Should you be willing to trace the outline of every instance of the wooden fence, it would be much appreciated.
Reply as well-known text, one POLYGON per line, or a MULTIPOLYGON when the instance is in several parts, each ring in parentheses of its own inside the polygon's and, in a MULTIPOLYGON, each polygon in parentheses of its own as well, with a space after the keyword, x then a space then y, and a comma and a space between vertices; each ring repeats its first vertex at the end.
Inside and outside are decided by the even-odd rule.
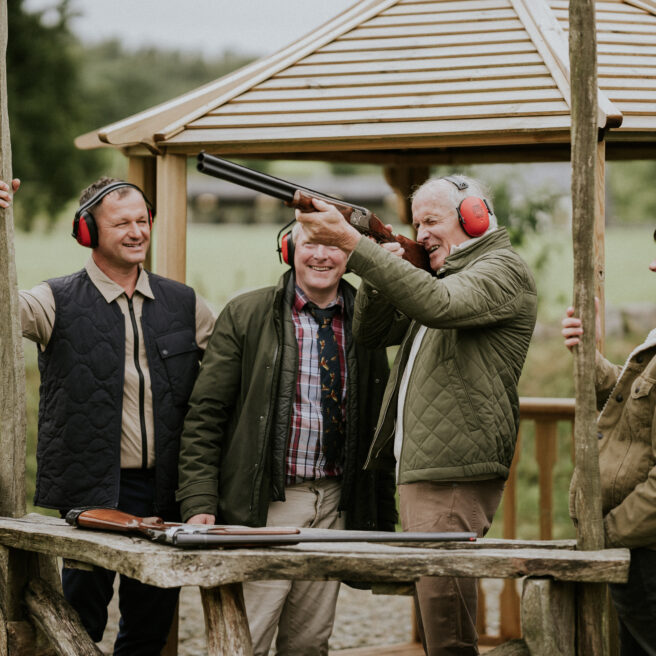
MULTIPOLYGON (((558 422, 565 422, 569 424, 573 435, 575 408, 575 400, 571 398, 532 398, 522 397, 520 401, 520 430, 512 468, 503 497, 503 511, 501 519, 503 526, 503 538, 517 539, 517 500, 518 486, 517 481, 519 460, 529 456, 523 453, 522 433, 526 431, 530 422, 534 425, 534 452, 538 468, 539 495, 538 508, 539 536, 540 540, 551 540, 553 536, 554 504, 553 473, 557 461, 558 445, 558 422)), ((481 644, 499 644, 509 639, 520 637, 520 599, 515 580, 505 578, 498 604, 500 617, 498 633, 492 634, 487 630, 490 624, 487 609, 492 604, 479 583, 479 609, 477 621, 481 644)), ((573 442, 571 452, 573 457, 573 442)), ((566 493, 560 489, 559 493, 566 493)))

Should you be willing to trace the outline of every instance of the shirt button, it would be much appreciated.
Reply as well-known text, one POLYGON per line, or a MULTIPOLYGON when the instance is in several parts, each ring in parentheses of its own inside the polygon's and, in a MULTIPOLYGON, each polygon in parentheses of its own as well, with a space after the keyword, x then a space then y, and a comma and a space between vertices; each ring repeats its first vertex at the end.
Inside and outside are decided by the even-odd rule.
POLYGON ((598 431, 597 434, 598 439, 601 440, 603 437, 603 433, 600 431, 598 431))
POLYGON ((616 397, 616 401, 621 403, 623 400, 623 395, 620 393, 618 393, 616 397))
POLYGON ((163 348, 162 353, 164 356, 168 355, 168 350, 163 348))

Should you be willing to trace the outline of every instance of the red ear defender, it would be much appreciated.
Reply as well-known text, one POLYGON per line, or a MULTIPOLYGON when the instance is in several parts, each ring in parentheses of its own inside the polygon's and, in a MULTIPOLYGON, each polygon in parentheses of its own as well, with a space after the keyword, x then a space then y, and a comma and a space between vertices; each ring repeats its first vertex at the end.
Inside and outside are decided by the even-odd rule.
POLYGON ((98 243, 96 223, 92 216, 87 212, 83 211, 75 216, 73 223, 73 231, 72 233, 78 243, 83 246, 91 248, 97 247, 98 243))
MULTIPOLYGON (((482 236, 488 229, 490 224, 489 220, 489 216, 492 212, 485 199, 482 199, 476 196, 468 196, 462 200, 456 209, 459 217, 459 221, 465 233, 472 238, 482 236)), ((444 176, 442 179, 451 183, 460 191, 467 189, 469 185, 461 176, 452 175, 444 176)))
POLYGON ((462 227, 465 233, 471 237, 479 237, 485 233, 489 227, 489 217, 490 211, 486 201, 475 196, 469 196, 464 199, 457 208, 458 216, 462 227))
POLYGON ((294 244, 292 234, 290 230, 281 238, 279 250, 280 256, 283 262, 288 265, 292 267, 294 266, 294 244))
POLYGON ((277 235, 276 241, 277 245, 277 250, 280 262, 288 265, 293 268, 294 264, 294 244, 292 234, 292 230, 288 230, 289 226, 296 222, 294 218, 280 229, 277 235))

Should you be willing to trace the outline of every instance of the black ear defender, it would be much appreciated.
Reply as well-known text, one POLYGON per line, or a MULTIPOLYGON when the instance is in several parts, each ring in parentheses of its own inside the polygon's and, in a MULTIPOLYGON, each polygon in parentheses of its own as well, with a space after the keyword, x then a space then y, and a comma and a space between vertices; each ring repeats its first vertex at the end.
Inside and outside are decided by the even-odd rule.
POLYGON ((293 219, 278 232, 277 239, 277 250, 280 262, 288 265, 293 268, 294 266, 294 243, 292 234, 292 230, 288 230, 290 225, 296 221, 293 219))
MULTIPOLYGON (((460 203, 456 209, 458 214, 459 221, 465 233, 471 237, 481 237, 488 229, 490 224, 489 215, 493 214, 486 200, 475 196, 466 196, 460 203)), ((441 178, 452 183, 462 192, 469 187, 467 182, 457 176, 446 176, 441 178)))
POLYGON ((95 248, 98 246, 98 231, 96 222, 90 210, 90 208, 97 204, 108 194, 120 188, 134 188, 142 195, 146 204, 148 214, 149 228, 151 228, 154 218, 154 212, 151 204, 141 189, 137 185, 122 181, 109 184, 100 190, 78 208, 74 216, 72 234, 78 243, 86 247, 95 248))

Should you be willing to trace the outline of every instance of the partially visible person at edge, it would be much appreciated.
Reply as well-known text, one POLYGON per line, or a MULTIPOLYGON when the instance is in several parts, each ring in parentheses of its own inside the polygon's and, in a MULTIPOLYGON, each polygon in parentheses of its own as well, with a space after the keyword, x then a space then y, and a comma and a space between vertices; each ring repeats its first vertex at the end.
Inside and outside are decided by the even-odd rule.
MULTIPOLYGON (((624 365, 611 364, 597 349, 594 375, 599 415, 597 420, 603 520, 606 547, 628 547, 631 551, 629 579, 626 584, 610 584, 611 595, 618 614, 622 656, 656 656, 656 369, 656 328, 647 335, 646 340, 631 352, 624 365)), ((562 322, 565 345, 571 350, 579 343, 584 330, 582 320, 574 315, 574 307, 569 307, 562 322)), ((573 479, 570 491, 570 513, 576 522, 574 499, 577 482, 573 479)), ((601 334, 600 320, 597 306, 596 331, 597 340, 601 334)), ((648 267, 656 273, 656 259, 648 267)))
MULTIPOLYGON (((181 441, 179 499, 184 520, 193 523, 216 523, 394 531, 396 520, 393 470, 385 467, 376 472, 362 471, 389 371, 384 349, 370 350, 354 342, 351 335, 355 289, 342 278, 347 258, 340 250, 311 242, 298 224, 285 238, 293 265, 274 286, 252 291, 231 300, 220 314, 191 397, 181 441)), ((266 581, 244 583, 243 591, 255 656, 267 655, 277 628, 276 654, 287 656, 327 655, 340 582, 266 581)))
MULTIPOLYGON (((513 456, 519 420, 517 385, 536 320, 536 289, 531 272, 511 246, 506 230, 498 227, 489 195, 478 181, 462 176, 430 179, 415 192, 412 203, 413 222, 419 242, 429 254, 431 272, 417 268, 401 258, 403 250, 398 243, 378 245, 363 237, 331 206, 315 199, 316 212, 296 214, 310 240, 339 247, 349 257, 348 267, 363 279, 356 298, 353 332, 356 339, 373 348, 401 344, 387 386, 373 444, 365 467, 370 471, 396 463, 402 525, 405 531, 472 531, 485 536, 500 501, 513 456), (475 222, 464 206, 473 203, 476 207, 475 222), (468 221, 459 220, 459 210, 468 221)), ((417 616, 424 650, 431 655, 478 654, 476 625, 477 593, 475 579, 423 577, 416 585, 417 616)))
MULTIPOLYGON (((35 505, 59 510, 63 516, 72 507, 93 506, 112 507, 140 516, 159 515, 174 522, 180 516, 175 500, 179 438, 189 397, 216 315, 190 287, 145 271, 142 266, 150 243, 152 216, 150 205, 140 188, 105 176, 82 191, 79 209, 86 209, 77 222, 78 241, 93 248, 84 268, 71 275, 55 278, 20 293, 20 317, 24 336, 37 343, 41 379, 35 505)), ((119 591, 120 623, 113 654, 129 656, 158 656, 165 644, 180 590, 156 588, 121 575, 119 591)), ((112 597, 115 573, 95 566, 93 572, 64 568, 62 574, 64 596, 77 611, 92 640, 101 641, 107 621, 107 607, 112 597)), ((5 206, 11 201, 7 184, 0 182, 0 205, 5 206)), ((19 183, 16 179, 11 186, 17 191, 19 183)))

